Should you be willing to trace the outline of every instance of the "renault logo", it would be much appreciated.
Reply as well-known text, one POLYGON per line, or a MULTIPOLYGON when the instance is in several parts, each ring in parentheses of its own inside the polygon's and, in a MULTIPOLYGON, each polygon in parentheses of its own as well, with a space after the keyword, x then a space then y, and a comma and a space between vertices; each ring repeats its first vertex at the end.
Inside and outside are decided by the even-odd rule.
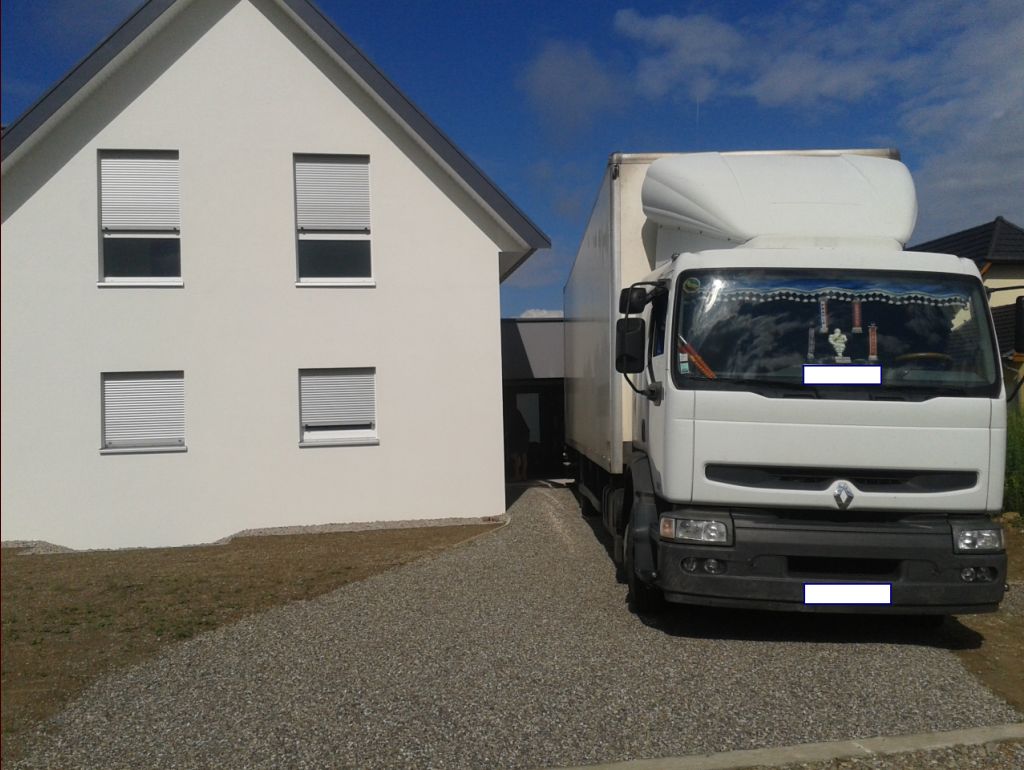
POLYGON ((846 510, 851 504, 854 498, 853 492, 848 484, 844 482, 840 482, 836 487, 834 492, 833 497, 839 509, 846 510))

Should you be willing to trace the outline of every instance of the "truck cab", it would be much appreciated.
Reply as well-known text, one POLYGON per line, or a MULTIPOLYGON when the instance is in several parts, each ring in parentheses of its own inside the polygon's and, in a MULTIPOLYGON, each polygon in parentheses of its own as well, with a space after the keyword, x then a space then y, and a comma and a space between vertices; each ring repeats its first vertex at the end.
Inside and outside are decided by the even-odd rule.
POLYGON ((634 380, 633 433, 622 507, 608 518, 623 524, 624 555, 633 603, 648 608, 662 597, 672 602, 789 609, 962 613, 994 610, 1003 596, 1006 567, 1001 530, 990 518, 1001 506, 1006 419, 998 354, 981 279, 972 262, 948 256, 860 248, 740 250, 682 254, 645 278, 625 301, 644 305, 633 331, 634 380), (829 370, 832 382, 814 381, 817 370, 829 370))

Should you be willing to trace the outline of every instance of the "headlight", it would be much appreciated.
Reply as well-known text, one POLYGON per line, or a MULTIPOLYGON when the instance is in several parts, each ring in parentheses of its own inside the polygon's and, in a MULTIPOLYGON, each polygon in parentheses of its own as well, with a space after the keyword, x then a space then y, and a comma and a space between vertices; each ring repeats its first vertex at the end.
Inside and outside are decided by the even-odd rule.
POLYGON ((702 519, 678 518, 671 516, 663 516, 660 521, 660 536, 664 539, 715 545, 728 545, 731 541, 729 524, 725 521, 716 519, 702 519))
POLYGON ((953 525, 954 551, 960 553, 1000 552, 1004 549, 1003 533, 1002 528, 998 525, 973 526, 969 525, 953 525))

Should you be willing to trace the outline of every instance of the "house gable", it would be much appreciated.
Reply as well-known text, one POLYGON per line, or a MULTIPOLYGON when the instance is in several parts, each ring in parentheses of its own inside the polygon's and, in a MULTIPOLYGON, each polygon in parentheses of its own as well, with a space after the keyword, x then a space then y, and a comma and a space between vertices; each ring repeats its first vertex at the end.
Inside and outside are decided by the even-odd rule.
MULTIPOLYGON (((254 0, 254 5, 270 18, 278 8, 365 92, 367 96, 463 189, 467 197, 494 221, 490 226, 480 221, 481 229, 492 230, 495 225, 504 232, 493 240, 501 246, 500 278, 509 276, 535 249, 550 247, 550 240, 491 180, 348 39, 314 6, 306 0, 254 0)), ((82 62, 9 127, 3 138, 4 173, 37 141, 53 130, 99 87, 128 62, 136 63, 138 52, 190 6, 202 6, 191 14, 201 24, 213 25, 234 3, 199 0, 149 0, 82 62)), ((193 26, 186 33, 179 29, 178 46, 163 46, 163 60, 154 67, 166 66, 183 54, 202 31, 193 26)), ((243 62, 258 63, 261 51, 251 48, 243 62)), ((309 47, 293 35, 292 41, 314 59, 309 47)), ((54 157, 48 165, 51 171, 59 168, 61 157, 54 157)), ((327 68, 322 60, 317 64, 326 72, 327 68)), ((5 206, 5 219, 12 207, 5 206)))

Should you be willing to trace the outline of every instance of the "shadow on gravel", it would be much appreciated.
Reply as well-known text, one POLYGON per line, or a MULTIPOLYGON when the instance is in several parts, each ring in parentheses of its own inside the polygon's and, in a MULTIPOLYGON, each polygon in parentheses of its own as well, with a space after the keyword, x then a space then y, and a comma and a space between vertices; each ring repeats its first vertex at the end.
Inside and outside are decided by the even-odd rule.
POLYGON ((865 614, 832 614, 789 612, 774 612, 680 605, 668 605, 661 615, 639 617, 642 622, 671 636, 702 639, 789 642, 862 644, 867 643, 898 644, 932 647, 949 650, 979 649, 985 638, 953 618, 947 618, 940 627, 929 626, 930 619, 912 616, 865 614))
MULTIPOLYGON (((951 650, 974 650, 982 647, 985 637, 950 616, 939 626, 934 625, 934 618, 916 616, 779 612, 668 604, 660 615, 639 616, 638 621, 672 636, 699 639, 823 643, 875 643, 915 645, 951 650)), ((604 529, 600 517, 583 517, 584 521, 604 548, 611 563, 612 559, 612 539, 604 529)))
POLYGON ((512 507, 527 490, 533 487, 542 487, 552 489, 564 488, 569 485, 563 480, 531 479, 532 480, 514 482, 510 481, 505 483, 505 495, 506 511, 512 507))
POLYGON ((529 488, 529 483, 510 483, 505 484, 505 499, 506 511, 512 507, 518 500, 529 488))

